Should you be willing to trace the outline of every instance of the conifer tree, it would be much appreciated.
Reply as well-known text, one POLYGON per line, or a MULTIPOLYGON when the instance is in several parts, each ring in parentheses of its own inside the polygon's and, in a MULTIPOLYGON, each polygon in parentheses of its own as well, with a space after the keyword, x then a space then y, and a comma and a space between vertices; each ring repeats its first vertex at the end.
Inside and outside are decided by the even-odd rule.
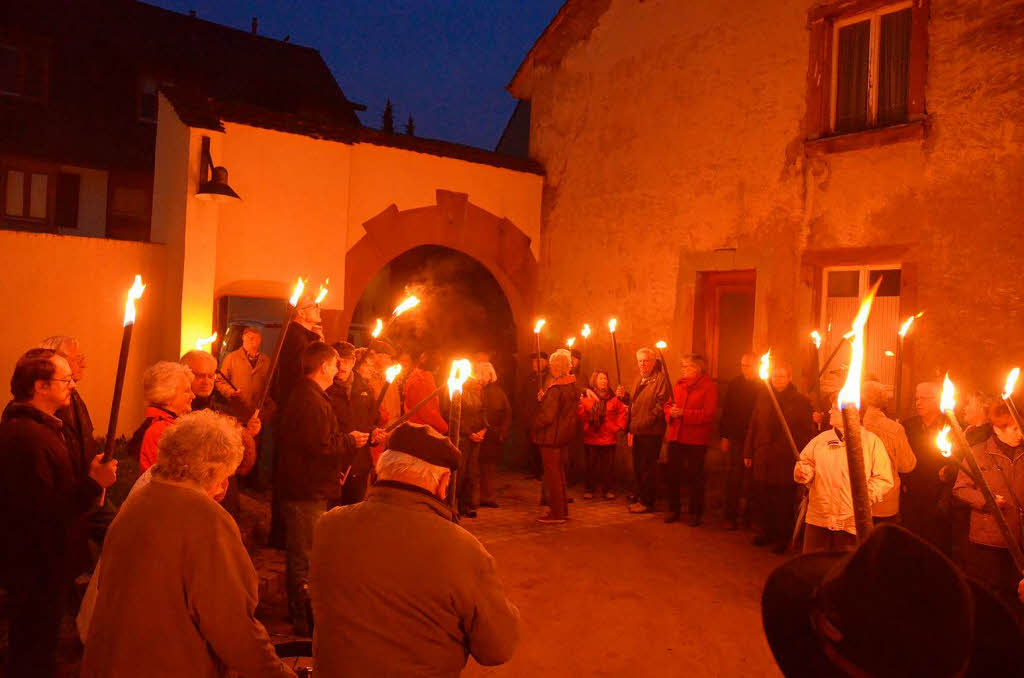
POLYGON ((389 133, 395 133, 393 107, 392 102, 388 98, 382 117, 382 131, 389 133))

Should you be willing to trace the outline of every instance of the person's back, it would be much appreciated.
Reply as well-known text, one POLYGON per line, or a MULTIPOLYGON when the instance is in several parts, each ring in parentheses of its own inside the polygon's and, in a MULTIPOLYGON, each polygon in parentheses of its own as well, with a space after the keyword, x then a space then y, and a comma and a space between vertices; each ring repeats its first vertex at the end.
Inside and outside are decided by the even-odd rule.
POLYGON ((315 616, 314 645, 316 675, 326 678, 345 676, 458 676, 470 654, 483 665, 499 664, 509 659, 518 637, 518 611, 503 595, 494 560, 473 536, 450 520, 451 509, 422 489, 384 481, 372 487, 363 503, 333 509, 317 522, 310 575, 310 587, 315 616))

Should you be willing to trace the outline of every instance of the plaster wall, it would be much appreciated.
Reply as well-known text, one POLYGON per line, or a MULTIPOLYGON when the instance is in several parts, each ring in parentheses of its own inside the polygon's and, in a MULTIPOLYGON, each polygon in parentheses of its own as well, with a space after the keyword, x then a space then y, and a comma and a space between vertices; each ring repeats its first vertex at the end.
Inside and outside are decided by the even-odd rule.
POLYGON ((61 167, 61 171, 77 174, 80 178, 79 195, 79 208, 76 235, 91 237, 104 237, 106 233, 107 199, 108 189, 108 175, 107 171, 76 167, 61 167))
POLYGON ((86 356, 86 374, 78 387, 90 409, 97 435, 105 435, 121 337, 126 294, 136 274, 140 274, 148 287, 137 305, 137 322, 134 328, 117 431, 130 435, 143 418, 142 372, 154 362, 171 357, 160 352, 168 316, 165 300, 167 252, 165 246, 86 237, 46 235, 0 230, 0 264, 5 272, 5 291, 0 297, 0 315, 9 320, 0 336, 0 376, 8 399, 10 378, 17 357, 49 336, 63 334, 77 337, 86 356))
MULTIPOLYGON (((694 286, 698 270, 757 269, 754 348, 770 346, 798 361, 816 318, 812 304, 814 280, 800 264, 806 251, 904 245, 904 315, 923 308, 927 313, 907 351, 916 381, 951 368, 965 383, 994 390, 1008 364, 1024 355, 1020 293, 1010 272, 1024 264, 1024 250, 1009 234, 1018 229, 1024 168, 1024 2, 931 0, 926 101, 928 119, 926 139, 812 158, 805 155, 803 137, 809 45, 807 11, 812 4, 803 0, 757 3, 613 0, 589 33, 551 61, 537 64, 513 92, 532 101, 531 156, 546 166, 539 308, 548 314, 552 335, 576 333, 583 320, 603 324, 612 313, 620 318, 620 355, 667 334, 671 348, 689 349, 693 330, 694 286)), ((609 334, 599 331, 590 339, 590 360, 611 366, 609 334)))

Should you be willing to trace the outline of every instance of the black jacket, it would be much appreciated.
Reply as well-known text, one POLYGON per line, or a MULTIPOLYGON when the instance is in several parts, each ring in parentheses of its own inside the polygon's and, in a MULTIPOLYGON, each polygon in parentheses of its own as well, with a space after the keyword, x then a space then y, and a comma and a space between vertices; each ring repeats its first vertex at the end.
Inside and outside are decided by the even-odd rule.
MULTIPOLYGON (((758 486, 793 486, 793 470, 796 460, 770 398, 767 387, 761 385, 750 424, 749 435, 744 448, 744 457, 752 459, 752 480, 758 486)), ((782 392, 776 392, 776 397, 795 442, 798 455, 816 434, 816 427, 813 420, 813 408, 808 398, 801 394, 791 382, 782 392)))
MULTIPOLYGON (((371 434, 379 419, 378 411, 374 408, 375 400, 372 390, 361 376, 353 372, 351 388, 346 388, 345 384, 336 380, 326 392, 342 432, 347 433, 358 431, 371 434)), ((366 445, 353 451, 352 473, 367 474, 372 467, 372 459, 369 440, 366 445)))
POLYGON ((297 322, 292 322, 288 326, 284 334, 282 346, 271 392, 277 404, 287 404, 292 390, 303 378, 301 363, 301 358, 304 351, 311 343, 321 340, 318 334, 305 328, 297 322))
POLYGON ((485 441, 491 441, 499 443, 504 442, 508 435, 512 420, 510 404, 506 395, 503 390, 495 381, 483 387, 482 395, 484 419, 487 429, 485 436, 485 441))
POLYGON ((283 500, 306 501, 337 498, 341 494, 340 475, 353 460, 354 452, 350 438, 341 428, 329 397, 314 381, 304 378, 294 386, 282 413, 278 428, 279 448, 277 488, 283 500))
POLYGON ((721 437, 730 440, 734 446, 742 448, 758 397, 764 387, 762 383, 746 379, 743 375, 739 375, 730 381, 723 405, 719 427, 721 437))
POLYGON ((0 463, 5 471, 0 476, 0 542, 3 546, 2 566, 9 569, 50 567, 55 569, 68 569, 69 537, 76 519, 89 510, 100 495, 101 489, 89 476, 76 477, 65 440, 62 421, 28 404, 15 402, 8 405, 0 423, 0 463))
POLYGON ((569 445, 576 436, 577 426, 576 412, 579 399, 574 377, 567 375, 556 380, 547 389, 536 413, 531 433, 531 439, 534 444, 545 447, 564 447, 569 445))

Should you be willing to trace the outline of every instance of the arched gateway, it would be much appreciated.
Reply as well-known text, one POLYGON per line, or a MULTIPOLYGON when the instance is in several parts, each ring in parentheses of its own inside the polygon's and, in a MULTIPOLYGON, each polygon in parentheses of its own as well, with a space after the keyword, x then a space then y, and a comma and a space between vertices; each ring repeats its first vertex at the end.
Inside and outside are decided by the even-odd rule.
POLYGON ((375 274, 397 256, 415 247, 426 245, 439 245, 465 253, 480 262, 496 279, 508 299, 517 328, 518 349, 521 355, 530 348, 532 322, 530 317, 537 279, 537 261, 530 247, 530 239, 511 221, 497 216, 471 203, 467 194, 437 189, 435 205, 400 211, 394 204, 363 224, 365 233, 347 253, 345 265, 345 299, 341 325, 341 336, 346 336, 358 301, 375 274))

